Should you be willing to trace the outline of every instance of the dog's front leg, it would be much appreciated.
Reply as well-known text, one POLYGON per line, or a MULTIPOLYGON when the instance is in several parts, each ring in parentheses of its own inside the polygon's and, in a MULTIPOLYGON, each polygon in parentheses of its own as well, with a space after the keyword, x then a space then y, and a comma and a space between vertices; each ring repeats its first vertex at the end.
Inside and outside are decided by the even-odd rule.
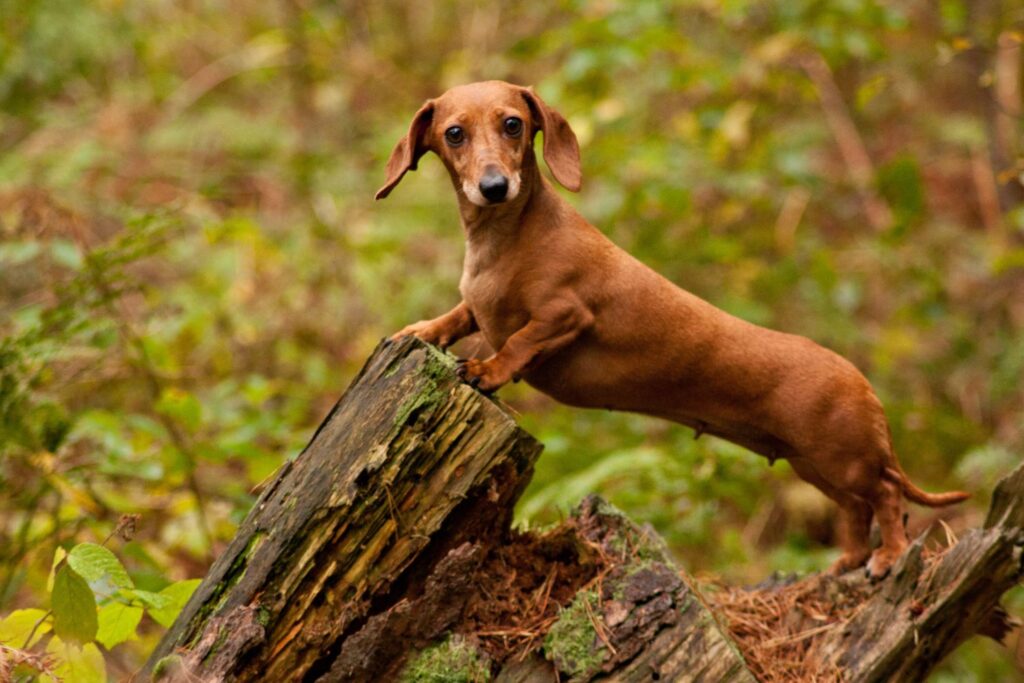
POLYGON ((390 337, 390 341, 396 341, 406 336, 412 335, 424 341, 446 348, 460 339, 477 331, 478 327, 475 318, 465 302, 461 302, 458 306, 440 317, 430 320, 418 322, 407 326, 390 337))
POLYGON ((550 302, 530 319, 526 325, 509 337, 499 351, 486 360, 470 359, 462 362, 459 371, 461 377, 475 387, 486 392, 493 391, 513 379, 517 379, 521 372, 529 366, 534 365, 568 345, 593 324, 594 316, 581 302, 550 302))

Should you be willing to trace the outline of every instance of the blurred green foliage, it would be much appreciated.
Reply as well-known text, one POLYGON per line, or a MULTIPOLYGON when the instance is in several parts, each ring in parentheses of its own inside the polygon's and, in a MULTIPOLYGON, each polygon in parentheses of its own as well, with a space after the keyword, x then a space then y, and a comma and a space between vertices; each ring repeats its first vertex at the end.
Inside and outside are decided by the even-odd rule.
MULTIPOLYGON (((886 406, 903 465, 922 485, 966 488, 979 494, 950 524, 975 524, 993 483, 1024 453, 1024 218, 1020 103, 1023 9, 996 1, 739 0, 374 3, 318 0, 146 2, 131 0, 7 0, 0 3, 0 610, 0 634, 45 615, 55 554, 109 538, 124 514, 142 514, 135 537, 107 544, 144 596, 200 575, 249 509, 252 487, 296 454, 379 338, 413 320, 436 316, 456 303, 463 246, 454 201, 440 164, 427 159, 383 205, 372 203, 389 151, 422 101, 457 83, 494 77, 532 85, 573 124, 583 149, 584 190, 569 200, 614 240, 677 283, 748 320, 809 336, 847 356, 868 374, 886 406)), ((655 419, 561 408, 524 386, 502 391, 548 448, 518 512, 523 524, 551 523, 586 492, 597 491, 665 535, 684 566, 738 580, 755 580, 770 571, 821 569, 830 559, 828 506, 800 486, 786 467, 655 419)), ((45 633, 68 675, 124 677, 138 668, 168 620, 146 610, 136 639, 77 648, 45 633)), ((934 680, 998 680, 1013 666, 996 647, 972 642, 934 680)), ((92 585, 102 604, 143 605, 128 593, 113 597, 92 585)))

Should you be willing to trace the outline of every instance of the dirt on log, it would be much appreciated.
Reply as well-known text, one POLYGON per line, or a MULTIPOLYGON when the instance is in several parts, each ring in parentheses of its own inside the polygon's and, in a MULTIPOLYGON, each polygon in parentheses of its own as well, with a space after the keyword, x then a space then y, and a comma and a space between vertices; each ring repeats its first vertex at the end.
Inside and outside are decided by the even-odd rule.
POLYGON ((542 533, 521 533, 511 528, 512 508, 529 480, 541 445, 517 426, 501 403, 458 381, 453 357, 414 339, 381 344, 302 453, 277 474, 150 659, 144 672, 159 681, 496 681, 506 683, 561 681, 918 681, 949 652, 976 632, 1001 640, 1014 623, 998 605, 1001 595, 1020 580, 1024 524, 1024 467, 998 485, 987 523, 947 549, 926 548, 919 538, 886 580, 871 584, 861 573, 769 581, 755 588, 699 585, 675 566, 653 529, 636 525, 595 496, 587 497, 563 524, 542 533))

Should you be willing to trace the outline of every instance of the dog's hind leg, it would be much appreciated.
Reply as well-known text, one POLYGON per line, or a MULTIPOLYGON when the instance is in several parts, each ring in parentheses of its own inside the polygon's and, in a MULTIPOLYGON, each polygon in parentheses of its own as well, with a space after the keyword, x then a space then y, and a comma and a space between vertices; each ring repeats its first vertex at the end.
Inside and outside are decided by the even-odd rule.
POLYGON ((872 507, 869 503, 838 488, 824 478, 807 458, 799 457, 790 457, 789 462, 800 478, 814 486, 836 503, 839 509, 839 543, 842 553, 829 569, 832 574, 838 575, 863 565, 871 555, 870 538, 870 527, 873 511, 872 507))
POLYGON ((882 541, 881 547, 875 550, 868 563, 868 571, 873 579, 879 579, 887 575, 892 566, 907 547, 908 542, 903 524, 903 508, 902 491, 898 485, 886 479, 880 478, 871 505, 880 528, 882 541))
POLYGON ((848 496, 843 502, 839 503, 839 543, 843 553, 830 569, 832 573, 837 575, 864 565, 868 560, 871 554, 870 537, 870 528, 873 512, 871 507, 868 503, 848 496))

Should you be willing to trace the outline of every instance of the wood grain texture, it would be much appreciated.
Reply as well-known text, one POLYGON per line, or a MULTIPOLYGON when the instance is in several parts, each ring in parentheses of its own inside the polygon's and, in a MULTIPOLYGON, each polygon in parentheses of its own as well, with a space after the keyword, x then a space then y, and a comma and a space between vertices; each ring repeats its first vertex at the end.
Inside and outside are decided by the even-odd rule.
MULTIPOLYGON (((395 344, 382 343, 299 456, 284 466, 257 501, 233 539, 148 661, 146 672, 171 653, 179 657, 160 666, 160 673, 177 669, 204 680, 312 680, 329 673, 345 640, 358 634, 375 616, 422 594, 436 566, 461 545, 485 544, 508 528, 513 505, 529 479, 541 445, 517 426, 500 405, 463 384, 454 376, 454 359, 411 337, 395 344)), ((424 640, 440 634, 422 633, 424 640)))
POLYGON ((600 543, 613 553, 615 547, 629 548, 629 552, 602 582, 600 618, 605 639, 613 652, 602 665, 601 672, 594 680, 634 683, 656 680, 673 681, 701 681, 729 683, 754 683, 754 678, 745 665, 741 654, 692 585, 688 576, 674 564, 664 544, 651 527, 639 527, 595 496, 589 496, 581 505, 578 513, 580 534, 590 543, 600 543))
POLYGON ((878 591, 865 602, 851 621, 818 644, 815 654, 823 666, 835 665, 845 673, 846 680, 859 683, 914 681, 923 680, 931 669, 966 639, 978 633, 1001 640, 1014 623, 998 604, 1002 595, 1023 578, 1022 551, 1024 544, 1024 465, 998 483, 985 525, 970 531, 936 561, 927 564, 922 558, 923 538, 913 544, 878 591))

